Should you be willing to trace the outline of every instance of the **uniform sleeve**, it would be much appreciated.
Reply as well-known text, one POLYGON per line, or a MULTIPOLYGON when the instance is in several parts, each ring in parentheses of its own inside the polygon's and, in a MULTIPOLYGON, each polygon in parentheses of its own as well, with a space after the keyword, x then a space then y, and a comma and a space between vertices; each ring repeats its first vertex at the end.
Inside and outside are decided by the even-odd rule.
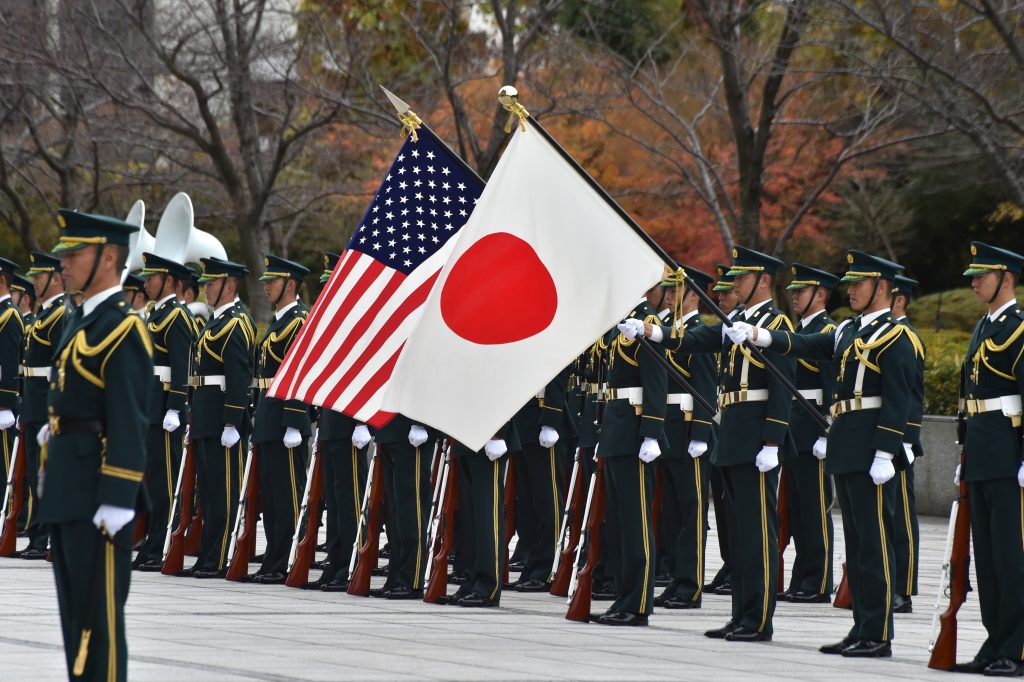
MULTIPOLYGON (((821 409, 825 415, 830 414, 833 401, 833 396, 835 388, 835 367, 834 358, 830 361, 822 361, 817 365, 819 372, 817 376, 820 387, 822 391, 822 402, 821 409)), ((834 332, 835 328, 835 324, 829 323, 823 331, 824 333, 834 332)))
MULTIPOLYGON (((294 428, 303 433, 308 433, 310 429, 310 406, 299 400, 291 399, 285 401, 283 409, 283 426, 286 428, 294 428)), ((297 318, 302 320, 292 331, 285 347, 286 351, 282 357, 286 357, 287 351, 291 346, 305 321, 305 314, 297 318)))
MULTIPOLYGON (((784 441, 788 431, 790 418, 793 407, 793 396, 784 383, 772 372, 767 372, 766 380, 769 393, 766 408, 766 417, 762 437, 763 441, 780 444, 784 441)), ((774 343, 768 348, 765 354, 767 360, 773 364, 792 386, 795 382, 796 360, 773 352, 775 347, 774 343)), ((780 315, 772 322, 772 326, 779 325, 791 328, 788 318, 780 315)), ((786 332, 792 336, 798 336, 790 332, 786 332)))
POLYGON ((0 318, 0 409, 15 410, 18 400, 18 369, 24 332, 23 324, 20 316, 14 308, 10 306, 0 318))
POLYGON ((675 338, 671 338, 672 327, 663 327, 663 339, 662 344, 666 349, 674 352, 682 350, 688 353, 716 353, 721 352, 723 345, 723 322, 712 325, 700 325, 692 329, 688 329, 681 335, 675 338))
MULTIPOLYGON (((697 393, 713 406, 717 403, 718 377, 714 357, 707 354, 691 355, 690 366, 691 377, 690 382, 697 393)), ((690 439, 699 441, 710 442, 713 428, 713 414, 708 412, 695 401, 690 431, 690 439)))
POLYGON ((236 318, 230 323, 234 327, 230 331, 223 347, 223 365, 225 374, 226 388, 224 397, 223 422, 237 427, 242 424, 244 415, 248 407, 251 379, 251 339, 242 318, 236 318))
POLYGON ((773 354, 781 356, 789 356, 820 361, 832 360, 834 356, 835 342, 835 331, 812 334, 800 334, 787 330, 773 330, 769 332, 772 338, 772 343, 769 349, 773 354))
POLYGON ((134 508, 146 461, 147 393, 153 371, 152 352, 147 332, 140 318, 130 315, 124 323, 127 327, 123 341, 115 344, 104 364, 103 381, 106 422, 105 440, 100 471, 100 481, 97 492, 97 505, 105 504, 126 508, 134 508))
MULTIPOLYGON (((667 407, 667 391, 668 385, 667 372, 663 365, 656 360, 652 353, 638 349, 636 357, 643 393, 639 435, 644 438, 654 438, 661 439, 664 434, 664 424, 667 407)), ((652 348, 657 349, 656 344, 652 348)))
POLYGON ((563 369, 554 379, 549 382, 545 388, 539 416, 539 426, 547 426, 559 430, 560 436, 566 421, 565 413, 567 402, 568 382, 572 364, 563 369))
POLYGON ((895 338, 878 351, 877 362, 881 370, 882 386, 882 402, 877 429, 872 444, 873 449, 889 453, 897 457, 901 456, 905 429, 910 412, 911 402, 910 388, 916 374, 916 356, 913 344, 904 332, 895 338))
POLYGON ((173 314, 177 317, 169 326, 164 338, 170 369, 170 389, 167 395, 166 408, 183 412, 187 406, 187 388, 192 346, 194 338, 193 333, 194 328, 191 322, 183 310, 179 308, 173 314))

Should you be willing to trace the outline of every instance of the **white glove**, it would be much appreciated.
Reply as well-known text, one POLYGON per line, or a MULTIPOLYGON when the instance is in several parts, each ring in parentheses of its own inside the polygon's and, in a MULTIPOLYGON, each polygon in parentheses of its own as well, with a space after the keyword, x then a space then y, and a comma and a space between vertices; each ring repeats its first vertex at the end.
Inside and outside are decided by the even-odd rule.
POLYGON ((1018 471, 1017 477, 1018 483, 1020 487, 1024 488, 1024 464, 1023 462, 1018 471))
POLYGON ((298 447, 303 440, 301 432, 293 427, 287 427, 282 440, 285 447, 290 449, 298 447))
MULTIPOLYGON (((961 470, 961 464, 957 464, 955 472, 953 482, 955 486, 959 486, 960 482, 961 470)), ((1018 474, 1018 482, 1020 482, 1020 474, 1018 474)))
POLYGON ((645 437, 641 445, 639 452, 639 458, 646 463, 652 462, 661 455, 660 446, 656 438, 645 437))
POLYGON ((542 426, 540 432, 538 439, 539 445, 544 448, 549 448, 555 445, 559 439, 559 435, 556 429, 546 426, 542 426))
POLYGON ((5 409, 0 411, 0 430, 5 430, 15 425, 16 423, 16 419, 11 409, 5 409))
POLYGON ((507 450, 507 445, 503 439, 492 439, 485 444, 484 451, 489 460, 494 461, 506 454, 507 450))
POLYGON ((172 432, 178 429, 180 426, 179 410, 168 409, 165 414, 163 421, 162 428, 168 432, 172 432))
POLYGON ((869 474, 873 481, 877 485, 881 485, 892 479, 895 475, 895 469, 892 463, 893 455, 882 451, 876 451, 874 459, 869 470, 869 474))
POLYGON ((908 443, 904 443, 903 446, 908 465, 912 465, 915 459, 915 455, 913 454, 912 445, 908 443))
POLYGON ((221 444, 223 447, 230 448, 237 444, 240 440, 240 435, 236 427, 232 425, 226 425, 223 430, 221 438, 221 444))
POLYGON ((115 535, 135 517, 135 510, 106 504, 101 504, 96 511, 92 520, 97 529, 104 531, 111 537, 115 535))
POLYGON ((44 423, 43 425, 37 434, 37 442, 41 448, 47 443, 50 437, 50 428, 48 423, 44 423))
POLYGON ((622 335, 626 337, 627 340, 632 340, 638 335, 642 335, 644 331, 645 326, 643 321, 635 318, 630 318, 617 325, 617 327, 622 335))
POLYGON ((687 451, 691 458, 696 459, 706 453, 708 449, 708 443, 703 441, 695 440, 690 440, 687 451))
POLYGON ((761 473, 765 473, 775 468, 779 465, 778 451, 780 447, 764 445, 755 458, 755 465, 761 473))
POLYGON ((428 432, 423 426, 416 424, 412 424, 408 436, 408 442, 415 448, 424 444, 428 439, 428 432))
POLYGON ((738 321, 733 323, 732 326, 725 326, 723 330, 725 334, 734 344, 741 345, 746 341, 752 338, 753 334, 751 326, 747 322, 738 321))
POLYGON ((371 435, 367 426, 362 424, 355 426, 351 439, 354 446, 355 445, 357 449, 361 449, 365 447, 373 440, 373 436, 371 435))
POLYGON ((822 460, 826 458, 827 444, 827 438, 821 435, 815 442, 812 448, 812 453, 815 458, 822 460))

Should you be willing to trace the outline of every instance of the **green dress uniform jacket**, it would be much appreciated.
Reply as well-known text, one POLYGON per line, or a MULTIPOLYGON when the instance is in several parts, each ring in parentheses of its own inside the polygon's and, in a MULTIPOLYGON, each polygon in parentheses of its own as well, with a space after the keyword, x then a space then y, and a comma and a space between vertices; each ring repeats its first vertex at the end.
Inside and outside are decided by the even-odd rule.
POLYGON ((208 322, 198 340, 193 370, 198 377, 223 377, 224 385, 201 385, 194 388, 191 430, 194 438, 219 438, 226 423, 240 428, 245 421, 245 415, 249 405, 249 395, 252 372, 252 351, 254 340, 252 323, 241 304, 237 302, 220 315, 208 322))
MULTIPOLYGON (((898 472, 896 499, 894 515, 894 551, 896 559, 895 569, 897 592, 907 598, 918 593, 920 530, 916 510, 915 479, 915 468, 911 465, 898 472)), ((924 380, 926 348, 921 341, 922 354, 917 358, 916 369, 912 386, 910 411, 903 444, 910 445, 916 460, 924 455, 920 434, 924 411, 924 380)), ((905 315, 896 321, 907 327, 914 335, 920 337, 905 315)))
POLYGON ((305 437, 311 435, 310 407, 296 399, 284 400, 267 396, 267 391, 287 352, 306 319, 309 309, 300 301, 287 310, 279 319, 275 316, 257 347, 256 381, 259 392, 255 410, 253 438, 254 443, 261 443, 281 441, 287 428, 295 428, 305 437))
POLYGON ((0 304, 0 409, 8 409, 14 411, 18 410, 19 394, 18 380, 22 346, 25 330, 24 324, 20 312, 13 304, 11 298, 7 297, 0 304))
MULTIPOLYGON (((820 402, 813 399, 809 401, 818 405, 820 414, 825 417, 829 416, 833 399, 835 375, 830 361, 813 361, 799 358, 796 365, 795 386, 802 391, 820 392, 821 396, 820 402)), ((798 453, 802 456, 813 458, 812 447, 818 438, 825 435, 815 420, 801 408, 794 408, 791 420, 790 429, 798 453)), ((821 312, 805 326, 797 326, 796 333, 800 335, 808 335, 831 332, 838 326, 829 316, 827 312, 821 312)))

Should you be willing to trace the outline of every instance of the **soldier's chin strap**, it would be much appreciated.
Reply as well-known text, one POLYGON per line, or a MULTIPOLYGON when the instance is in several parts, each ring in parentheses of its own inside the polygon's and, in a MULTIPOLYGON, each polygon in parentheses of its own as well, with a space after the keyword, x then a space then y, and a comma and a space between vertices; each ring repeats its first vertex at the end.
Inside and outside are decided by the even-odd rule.
POLYGON ((880 284, 882 279, 880 276, 874 278, 875 280, 871 295, 867 302, 859 312, 864 313, 862 312, 870 308, 874 301, 877 295, 880 284))
POLYGON ((760 282, 765 273, 762 270, 757 272, 757 277, 754 282, 754 284, 750 292, 746 298, 741 304, 745 308, 752 298, 756 292, 758 288, 760 282))
POLYGON ((287 287, 287 285, 290 280, 289 278, 282 278, 284 279, 281 291, 275 299, 273 305, 275 311, 279 309, 280 302, 285 294, 287 287))
POLYGON ((797 314, 801 319, 804 318, 808 311, 814 303, 814 299, 817 293, 821 286, 815 285, 813 290, 812 290, 810 298, 806 306, 797 314))
POLYGON ((999 283, 994 292, 987 302, 987 305, 991 305, 998 296, 1003 286, 1004 281, 1005 281, 1004 277, 1007 271, 999 271, 999 283))
POLYGON ((217 309, 220 305, 220 299, 222 298, 226 284, 226 278, 224 278, 219 280, 221 287, 218 291, 215 300, 211 301, 209 300, 207 301, 211 308, 211 313, 217 309))
POLYGON ((84 292, 88 290, 96 275, 105 244, 101 243, 95 245, 96 249, 93 263, 88 277, 83 285, 80 289, 84 297, 84 292))

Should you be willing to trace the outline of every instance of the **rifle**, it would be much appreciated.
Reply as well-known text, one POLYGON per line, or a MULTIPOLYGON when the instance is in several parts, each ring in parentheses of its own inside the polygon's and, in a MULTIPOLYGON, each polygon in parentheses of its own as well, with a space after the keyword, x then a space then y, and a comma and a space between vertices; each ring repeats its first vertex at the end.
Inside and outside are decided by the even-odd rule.
POLYGON ((429 577, 431 573, 434 549, 440 527, 442 509, 444 502, 444 494, 448 473, 447 440, 439 439, 435 448, 435 459, 432 469, 432 494, 430 511, 428 516, 427 561, 425 568, 425 575, 429 577))
POLYGON ((200 545, 201 547, 201 535, 203 524, 203 512, 200 500, 196 497, 195 502, 195 509, 187 528, 184 543, 184 553, 190 556, 198 556, 200 545))
POLYGON ((582 519, 580 508, 583 496, 583 474, 582 460, 585 455, 583 449, 577 448, 569 481, 566 504, 561 524, 558 544, 551 571, 551 595, 567 597, 569 584, 574 565, 570 560, 579 541, 582 519))
POLYGON ((185 549, 185 535, 192 517, 192 505, 196 479, 194 454, 188 431, 184 439, 185 443, 166 531, 163 549, 163 565, 160 573, 167 575, 173 575, 183 569, 185 549), (173 528, 175 515, 179 516, 177 528, 173 528))
POLYGON ((369 596, 371 572, 377 567, 379 555, 379 545, 381 525, 381 513, 385 498, 381 469, 382 464, 375 447, 364 493, 363 507, 361 511, 360 525, 354 545, 350 566, 350 580, 346 593, 356 596, 369 596), (365 539, 360 547, 360 535, 365 522, 365 539))
POLYGON ((303 499, 292 540, 287 567, 287 576, 285 584, 290 587, 307 587, 310 564, 314 558, 320 522, 319 505, 323 490, 323 472, 322 451, 317 437, 314 437, 315 444, 310 460, 303 499), (299 540, 304 526, 305 528, 304 536, 299 540))
POLYGON ((504 536, 503 585, 507 586, 510 581, 510 554, 508 550, 508 546, 512 537, 515 533, 517 489, 517 472, 518 464, 517 460, 509 457, 504 476, 504 536))
POLYGON ((600 539, 601 527, 605 514, 605 490, 603 478, 603 460, 599 459, 595 470, 591 477, 584 517, 586 526, 586 534, 581 536, 577 548, 575 565, 577 564, 585 542, 587 546, 587 557, 585 565, 574 573, 570 586, 566 619, 579 622, 589 622, 593 581, 593 572, 600 557, 600 539))
POLYGON ((852 609, 852 600, 849 589, 847 574, 847 567, 846 562, 842 562, 842 567, 843 573, 833 601, 833 607, 841 609, 852 609))
POLYGON ((443 470, 440 476, 441 484, 437 508, 438 526, 431 543, 426 572, 427 580, 423 601, 427 603, 439 603, 446 594, 448 581, 448 558, 455 542, 455 515, 458 504, 458 492, 457 457, 452 449, 452 442, 448 441, 443 470))
POLYGON ((255 548, 256 519, 258 514, 257 499, 259 490, 258 475, 258 449, 251 442, 246 460, 235 519, 228 550, 226 580, 239 581, 248 573, 248 564, 255 548))
POLYGON ((790 542, 791 537, 790 520, 790 513, 786 488, 786 468, 784 464, 780 471, 777 499, 778 531, 778 570, 777 593, 781 594, 784 590, 783 585, 784 570, 785 564, 784 553, 790 542))
POLYGON ((13 454, 7 474, 7 479, 2 508, 0 514, 2 521, 2 531, 0 531, 0 557, 12 557, 16 550, 18 525, 18 518, 22 510, 25 493, 26 468, 24 446, 25 425, 19 424, 12 450, 13 454))
POLYGON ((958 412, 957 441, 960 451, 960 477, 958 498, 953 502, 950 523, 947 533, 946 552, 943 570, 943 577, 936 600, 936 613, 933 617, 929 647, 931 653, 928 668, 952 671, 956 665, 957 613, 965 601, 969 590, 970 536, 970 513, 967 483, 964 479, 965 461, 964 445, 966 432, 963 397, 966 380, 966 365, 961 367, 960 386, 960 408, 958 412), (949 602, 947 609, 939 615, 937 610, 948 578, 949 602), (942 624, 939 633, 935 638, 936 620, 942 624))

